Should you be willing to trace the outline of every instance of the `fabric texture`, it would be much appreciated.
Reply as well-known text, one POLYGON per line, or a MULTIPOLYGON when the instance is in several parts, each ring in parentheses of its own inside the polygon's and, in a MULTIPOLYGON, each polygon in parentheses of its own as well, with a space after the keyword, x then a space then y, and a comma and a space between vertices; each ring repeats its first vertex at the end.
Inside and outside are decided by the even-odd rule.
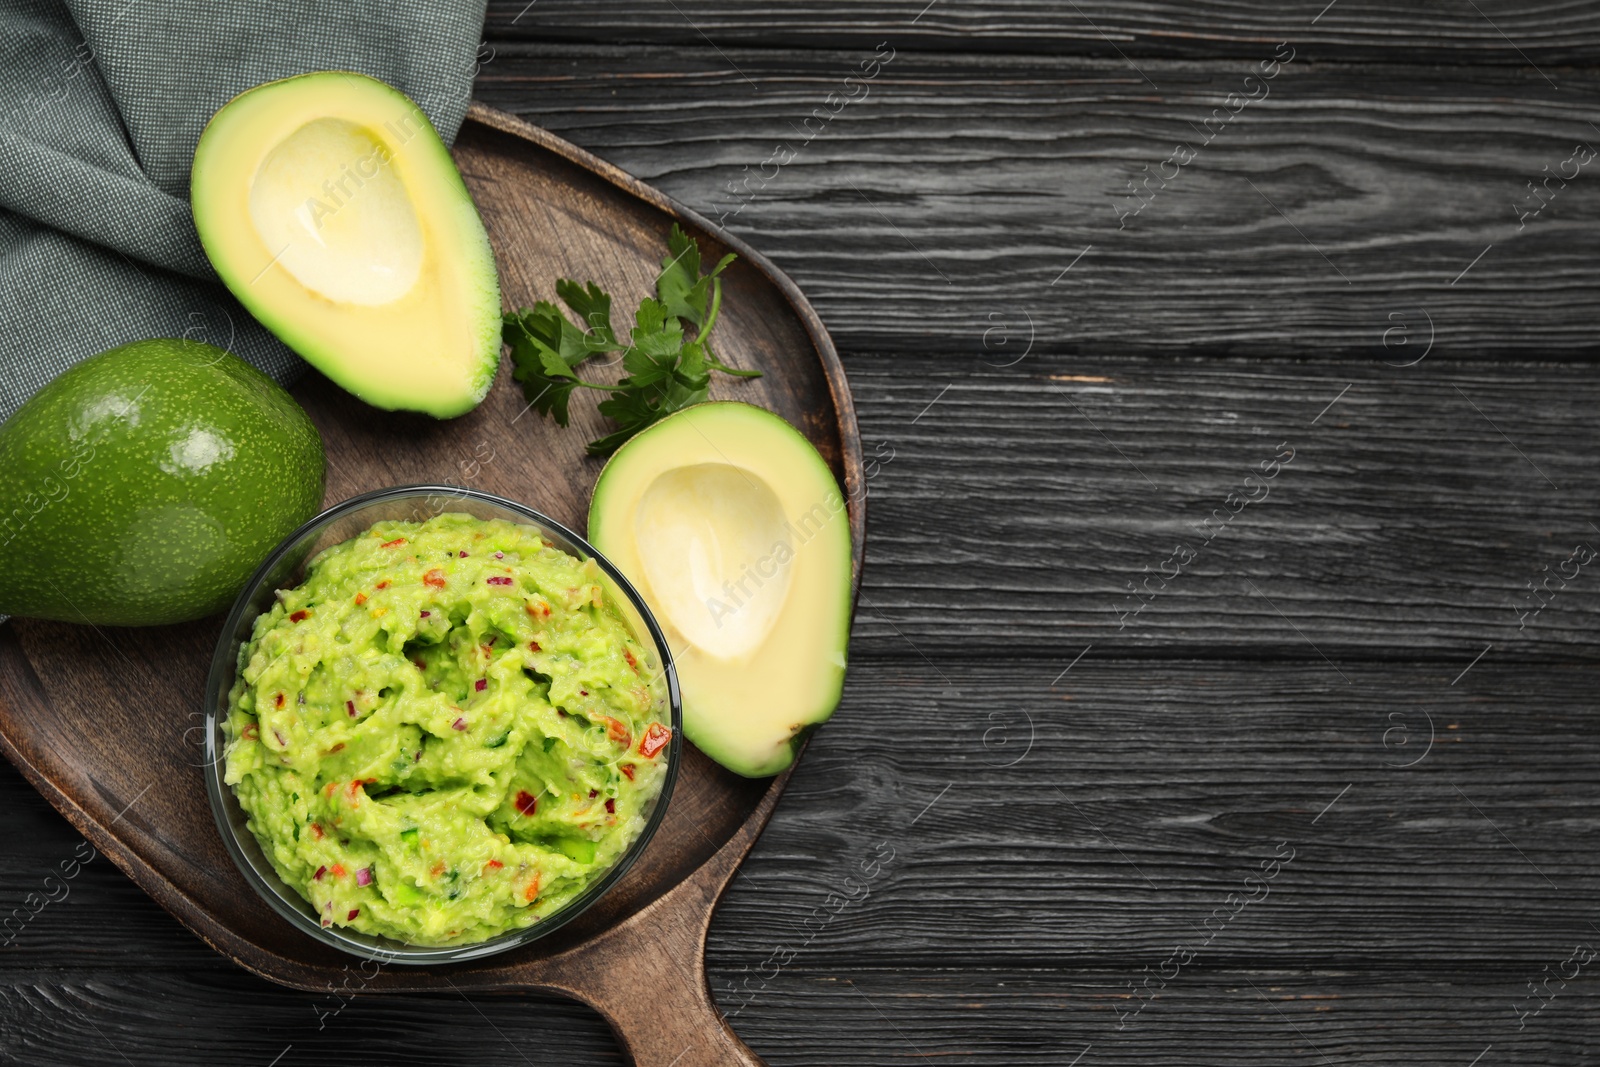
POLYGON ((0 0, 0 420, 7 418, 32 393, 76 361, 120 344, 153 337, 186 337, 224 347, 286 384, 301 371, 302 362, 244 311, 216 279, 198 240, 188 206, 190 159, 203 126, 228 99, 263 82, 317 70, 348 69, 384 80, 414 98, 448 144, 453 140, 469 103, 485 0, 406 0, 329 4, 300 0, 0 0))

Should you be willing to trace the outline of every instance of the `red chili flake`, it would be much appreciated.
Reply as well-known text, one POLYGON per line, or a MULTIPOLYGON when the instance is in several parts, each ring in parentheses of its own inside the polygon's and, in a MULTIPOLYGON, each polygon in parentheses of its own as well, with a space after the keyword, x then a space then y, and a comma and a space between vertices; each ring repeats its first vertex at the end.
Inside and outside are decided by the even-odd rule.
POLYGON ((485 868, 489 870, 494 870, 503 868, 504 864, 497 859, 491 859, 486 863, 485 868))
POLYGON ((327 871, 327 866, 322 864, 316 871, 313 876, 314 880, 321 880, 323 876, 327 871))
POLYGON ((589 694, 587 690, 580 690, 580 696, 587 697, 589 694))
POLYGON ((328 750, 329 755, 335 754, 345 748, 345 742, 340 742, 328 750))
POLYGON ((452 728, 458 731, 464 731, 468 729, 468 725, 467 720, 463 717, 458 717, 452 724, 452 728))
POLYGON ((530 651, 541 652, 542 648, 537 640, 533 640, 529 642, 530 651))
POLYGON ((487 687, 487 683, 486 679, 478 679, 475 683, 475 690, 480 692, 485 690, 487 687))
POLYGON ((282 692, 276 693, 275 702, 275 706, 279 708, 283 707, 285 700, 285 696, 282 692))
POLYGON ((427 618, 431 616, 431 612, 427 610, 422 610, 419 614, 419 618, 427 618))
POLYGON ((422 579, 423 583, 429 586, 437 588, 444 588, 446 585, 446 579, 441 569, 436 568, 428 570, 424 575, 422 579))
POLYGON ((508 586, 514 584, 512 578, 501 576, 492 576, 486 579, 487 584, 495 585, 508 586))
POLYGON ((350 797, 354 798, 359 790, 362 784, 359 779, 352 779, 347 788, 348 793, 350 797))
POLYGON ((299 622, 309 617, 311 611, 304 609, 293 612, 289 617, 291 622, 299 622))
POLYGON ((395 547, 405 543, 405 537, 394 539, 383 544, 379 547, 386 549, 395 547))
POLYGON ((608 798, 605 802, 605 808, 608 814, 615 814, 615 802, 614 798, 608 798))
POLYGON ((531 817, 537 813, 537 798, 523 789, 516 796, 514 805, 522 815, 531 817))
POLYGON ((390 583, 388 580, 384 580, 375 585, 375 589, 381 590, 389 587, 390 583))
POLYGON ((630 650, 624 649, 624 657, 629 666, 637 673, 638 671, 638 664, 636 658, 630 650))
POLYGON ((258 725, 255 723, 250 723, 244 727, 241 733, 241 738, 247 740, 255 740, 259 737, 258 725))
POLYGON ((324 832, 319 823, 311 823, 310 828, 315 838, 319 840, 324 837, 324 832))
POLYGON ((606 723, 608 736, 611 740, 619 742, 626 747, 631 742, 631 734, 626 724, 610 716, 602 716, 602 720, 606 723))
POLYGON ((630 764, 622 764, 620 768, 623 774, 631 781, 635 779, 635 772, 633 766, 630 764))
POLYGON ((659 723, 651 723, 647 729, 638 747, 638 753, 648 758, 652 758, 667 746, 671 738, 671 730, 659 723))
POLYGON ((350 717, 356 717, 357 713, 353 700, 347 700, 347 710, 350 717))
POLYGON ((436 862, 430 870, 430 875, 435 878, 439 877, 445 870, 445 865, 441 860, 440 862, 436 862))
POLYGON ((525 605, 525 611, 531 616, 537 618, 548 618, 551 613, 550 607, 542 602, 535 603, 531 602, 525 605))
POLYGON ((359 915, 360 910, 359 907, 350 910, 347 915, 347 922, 352 921, 359 915))
POLYGON ((329 782, 325 789, 325 795, 331 797, 338 786, 336 782, 329 782))
POLYGON ((346 873, 345 868, 340 864, 336 863, 328 870, 336 877, 343 877, 346 873))
POLYGON ((535 900, 538 894, 540 879, 539 874, 535 872, 532 879, 526 888, 524 893, 526 901, 531 902, 535 900))
POLYGON ((364 604, 368 598, 365 593, 358 593, 356 596, 354 601, 357 606, 364 604))

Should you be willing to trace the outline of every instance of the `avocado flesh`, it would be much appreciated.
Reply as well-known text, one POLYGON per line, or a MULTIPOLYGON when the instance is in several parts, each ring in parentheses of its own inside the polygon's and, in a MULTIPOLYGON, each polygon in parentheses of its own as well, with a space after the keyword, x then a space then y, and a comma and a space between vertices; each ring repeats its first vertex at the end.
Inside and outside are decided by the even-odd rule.
POLYGON ((638 588, 665 632, 680 677, 685 733, 706 754, 728 769, 750 777, 772 775, 792 764, 803 731, 829 718, 839 701, 844 675, 850 611, 851 536, 843 497, 825 461, 799 432, 778 416, 748 404, 715 402, 690 407, 646 429, 623 446, 604 468, 592 495, 588 537, 638 588))
POLYGON ((444 144, 410 98, 375 79, 347 72, 322 72, 271 82, 241 94, 216 113, 198 141, 192 170, 191 197, 196 225, 207 256, 231 292, 274 334, 339 385, 376 407, 452 417, 475 408, 491 385, 500 356, 500 299, 493 256, 479 215, 444 144))
POLYGON ((202 617, 226 608, 265 556, 321 506, 325 459, 320 435, 304 412, 279 386, 251 366, 215 346, 180 339, 142 341, 102 353, 70 368, 29 399, 0 430, 0 613, 104 625, 155 625, 202 617))

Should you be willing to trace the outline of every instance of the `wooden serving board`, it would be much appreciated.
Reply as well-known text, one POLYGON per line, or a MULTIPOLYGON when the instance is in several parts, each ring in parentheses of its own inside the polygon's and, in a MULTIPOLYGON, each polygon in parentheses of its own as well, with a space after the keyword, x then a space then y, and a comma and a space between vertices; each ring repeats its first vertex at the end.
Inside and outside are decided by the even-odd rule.
MULTIPOLYGON (((704 941, 715 902, 768 819, 789 775, 754 782, 726 772, 689 747, 667 816, 651 844, 623 881, 585 915, 529 946, 469 964, 421 968, 365 963, 304 937, 262 903, 231 862, 216 829, 202 782, 203 691, 221 618, 164 628, 110 629, 18 619, 0 628, 0 749, 55 806, 140 886, 212 946, 267 979, 310 991, 554 991, 588 1002, 605 1016, 636 1063, 648 1067, 760 1063, 728 1028, 710 999, 703 970, 704 941)), ((797 424, 823 453, 847 492, 854 550, 853 588, 859 588, 865 518, 861 452, 853 406, 836 353, 816 314, 790 281, 758 254, 649 187, 546 132, 477 105, 459 135, 454 153, 495 245, 506 303, 520 307, 550 297, 558 276, 597 281, 628 307, 651 291, 673 220, 695 236, 710 263, 731 250, 741 257, 727 272, 716 340, 723 360, 766 373, 760 380, 717 383, 715 395, 765 405, 797 424)), ((573 427, 562 430, 526 408, 504 366, 493 390, 476 412, 449 422, 374 411, 313 373, 293 391, 322 432, 328 454, 328 503, 397 484, 449 482, 508 496, 581 531, 599 462, 584 456, 583 444, 604 429, 590 402, 575 398, 573 427)))

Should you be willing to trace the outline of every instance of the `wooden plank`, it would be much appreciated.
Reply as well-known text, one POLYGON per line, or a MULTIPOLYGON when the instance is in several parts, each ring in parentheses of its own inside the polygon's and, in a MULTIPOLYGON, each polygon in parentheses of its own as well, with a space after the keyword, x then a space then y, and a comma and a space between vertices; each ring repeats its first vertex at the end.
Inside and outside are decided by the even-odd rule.
POLYGON ((1296 360, 1277 363, 1087 358, 1035 353, 1013 367, 994 367, 971 355, 920 356, 911 371, 906 355, 847 356, 867 453, 872 528, 866 581, 854 631, 857 649, 940 660, 1029 650, 1054 662, 1092 643, 1110 655, 1244 655, 1312 662, 1426 657, 1459 670, 1492 643, 1492 657, 1594 660, 1600 571, 1579 561, 1600 547, 1599 477, 1590 458, 1600 449, 1600 385, 1587 367, 1426 361, 1404 370, 1377 362, 1296 360))
MULTIPOLYGON (((1450 980, 1398 977, 1375 980, 1338 971, 1296 975, 1261 969, 1198 970, 1182 975, 1135 1016, 1124 973, 1038 971, 895 973, 858 969, 843 977, 786 970, 733 1020, 773 1067, 808 1064, 851 1067, 927 1061, 1001 1067, 1099 1067, 1161 1063, 1279 1067, 1284 1064, 1418 1064, 1427 1067, 1465 1067, 1488 1051, 1481 1063, 1586 1063, 1600 1012, 1592 980, 1582 976, 1557 992, 1539 1015, 1520 1019, 1514 1006, 1529 998, 1524 980, 1465 974, 1450 980)), ((157 974, 144 981, 109 982, 92 971, 30 975, 0 985, 6 1062, 24 1067, 170 1067, 174 1064, 438 1063, 449 1049, 463 1062, 492 1067, 619 1064, 598 1019, 576 1006, 521 997, 365 996, 332 1013, 333 998, 284 991, 243 974, 157 974)), ((1572 946, 1557 946, 1553 964, 1567 959, 1572 946)))
POLYGON ((1249 966, 1339 970, 1371 976, 1537 973, 1561 942, 1600 939, 1591 907, 1600 879, 1592 859, 1600 842, 1600 732, 1590 710, 1600 667, 1566 668, 1481 662, 1457 685, 1433 664, 1364 665, 1346 686, 1323 664, 1107 661, 1097 647, 1073 664, 1072 651, 1053 662, 994 659, 932 667, 917 661, 857 663, 846 705, 816 739, 789 797, 713 922, 713 971, 789 964, 839 976, 860 968, 1156 968, 1181 944, 1205 967, 1249 966))
POLYGON ((532 40, 699 48, 711 41, 724 48, 871 47, 886 38, 907 49, 1146 57, 1217 57, 1254 54, 1263 42, 1291 39, 1320 60, 1382 57, 1420 63, 1470 59, 1475 63, 1560 65, 1593 62, 1600 53, 1600 14, 1593 5, 1571 2, 1543 5, 1420 3, 1398 8, 1371 0, 1313 0, 1288 7, 1263 0, 1223 0, 1055 3, 1050 0, 1019 0, 1001 5, 912 0, 866 5, 841 1, 753 7, 726 0, 664 5, 642 0, 594 5, 572 0, 492 0, 485 33, 492 40, 532 40))
MULTIPOLYGON (((1149 1001, 1139 1014, 1123 974, 1068 975, 1049 971, 963 973, 955 970, 909 975, 857 970, 842 978, 801 973, 781 976, 773 989, 734 1019, 773 1064, 825 1063, 837 1067, 869 1067, 900 1062, 1052 1067, 1167 1064, 1251 1067, 1301 1065, 1409 1064, 1468 1067, 1491 1046, 1481 1063, 1588 1063, 1597 1008, 1594 982, 1580 977, 1519 1031, 1511 1005, 1528 994, 1521 981, 1497 981, 1467 974, 1448 981, 1408 978, 1379 980, 1337 972, 1306 975, 1231 969, 1182 975, 1172 984, 1181 987, 1149 1001)), ((1565 960, 1572 946, 1559 947, 1555 963, 1565 960)))
POLYGON ((1276 44, 1264 41, 1246 61, 1140 63, 1155 87, 1120 61, 901 53, 868 84, 845 85, 875 55, 871 48, 830 52, 505 46, 483 68, 476 90, 487 103, 523 114, 651 182, 770 253, 810 295, 842 348, 918 352, 930 346, 978 352, 997 321, 1030 322, 1041 349, 1099 353, 1344 354, 1391 359, 1396 325, 1432 323, 1436 352, 1453 357, 1592 358, 1597 350, 1591 311, 1600 295, 1600 185, 1573 152, 1579 143, 1600 145, 1594 120, 1600 75, 1572 71, 1558 93, 1533 71, 1509 69, 1315 65, 1300 55, 1263 83, 1257 66, 1273 62, 1276 44))
POLYGON ((443 994, 420 997, 357 995, 362 978, 353 966, 350 987, 318 995, 276 987, 215 957, 213 964, 184 972, 110 974, 103 968, 9 974, 0 983, 0 1060, 21 1067, 171 1067, 178 1063, 292 1067, 305 1064, 367 1063, 400 1064, 470 1063, 484 1067, 521 1067, 563 1064, 624 1064, 609 1030, 597 1014, 574 1002, 534 997, 465 997, 443 994))

